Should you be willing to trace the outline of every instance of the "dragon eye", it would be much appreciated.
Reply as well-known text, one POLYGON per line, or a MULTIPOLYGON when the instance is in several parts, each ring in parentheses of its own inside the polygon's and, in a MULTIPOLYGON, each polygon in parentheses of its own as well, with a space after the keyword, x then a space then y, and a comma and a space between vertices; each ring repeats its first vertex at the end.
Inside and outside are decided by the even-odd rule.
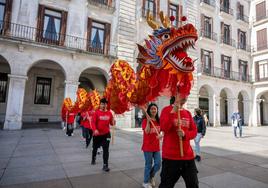
POLYGON ((170 35, 169 34, 165 34, 161 37, 163 41, 164 40, 168 40, 170 37, 170 35))

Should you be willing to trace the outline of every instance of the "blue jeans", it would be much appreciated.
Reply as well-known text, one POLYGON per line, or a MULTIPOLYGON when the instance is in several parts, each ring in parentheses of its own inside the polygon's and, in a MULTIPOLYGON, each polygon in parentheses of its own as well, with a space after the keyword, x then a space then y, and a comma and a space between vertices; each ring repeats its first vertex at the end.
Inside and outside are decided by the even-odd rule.
POLYGON ((196 155, 200 156, 200 143, 202 136, 202 134, 201 133, 197 133, 197 135, 194 140, 195 144, 195 151, 196 155))
POLYGON ((144 176, 144 183, 148 183, 151 177, 154 177, 157 172, 160 169, 161 165, 161 159, 160 152, 144 152, 145 163, 144 176), (154 160, 154 164, 152 167, 153 159, 154 160))
POLYGON ((237 133, 235 132, 237 132, 237 128, 239 128, 239 136, 242 137, 242 125, 237 125, 239 126, 234 127, 234 133, 235 137, 237 137, 237 133))

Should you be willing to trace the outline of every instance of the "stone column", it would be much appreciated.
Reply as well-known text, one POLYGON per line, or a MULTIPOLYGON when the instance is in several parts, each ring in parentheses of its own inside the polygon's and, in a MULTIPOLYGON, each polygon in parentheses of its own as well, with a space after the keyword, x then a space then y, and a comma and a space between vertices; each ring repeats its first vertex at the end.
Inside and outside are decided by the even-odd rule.
POLYGON ((22 125, 22 120, 23 106, 24 102, 25 88, 27 77, 27 76, 14 75, 10 74, 9 76, 8 74, 9 80, 8 98, 7 102, 6 115, 4 125, 4 129, 9 130, 16 130, 21 129, 22 125))
POLYGON ((213 111, 213 125, 214 127, 218 127, 221 126, 220 123, 220 97, 217 97, 214 93, 213 98, 213 108, 214 106, 213 111))
POLYGON ((248 126, 252 126, 252 112, 253 114, 252 110, 251 101, 249 100, 245 100, 243 101, 244 113, 244 124, 247 124, 248 126))
POLYGON ((254 98, 253 102, 252 106, 253 104, 252 111, 252 126, 258 126, 260 123, 260 101, 261 103, 260 99, 254 98))
POLYGON ((261 111, 260 107, 261 99, 257 99, 256 104, 256 109, 257 107, 256 113, 257 111, 256 116, 256 120, 255 125, 257 126, 261 126, 261 111))
POLYGON ((80 83, 76 81, 73 81, 65 80, 65 87, 64 98, 68 98, 67 97, 71 98, 72 102, 75 102, 76 100, 76 94, 78 87, 78 86, 80 83))

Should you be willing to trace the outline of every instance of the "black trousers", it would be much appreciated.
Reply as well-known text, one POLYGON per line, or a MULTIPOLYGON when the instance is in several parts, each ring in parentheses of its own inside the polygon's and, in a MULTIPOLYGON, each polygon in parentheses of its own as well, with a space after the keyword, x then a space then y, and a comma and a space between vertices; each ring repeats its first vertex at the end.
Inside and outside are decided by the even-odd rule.
POLYGON ((93 137, 93 145, 92 156, 92 160, 96 161, 97 149, 100 147, 104 148, 103 149, 103 163, 104 165, 108 165, 109 153, 109 146, 111 137, 110 133, 108 133, 104 135, 94 136, 93 137))
POLYGON ((93 132, 92 130, 88 128, 84 128, 84 131, 86 142, 87 147, 90 143, 92 138, 93 132))
POLYGON ((180 176, 182 176, 185 182, 186 188, 198 188, 199 184, 197 174, 198 172, 194 160, 185 160, 187 161, 179 160, 173 160, 163 159, 162 164, 162 170, 160 175, 161 177, 161 184, 160 182, 159 188, 173 188, 178 180, 179 180, 180 176))
POLYGON ((74 126, 73 128, 73 124, 67 124, 66 129, 66 135, 71 136, 73 132, 74 126))

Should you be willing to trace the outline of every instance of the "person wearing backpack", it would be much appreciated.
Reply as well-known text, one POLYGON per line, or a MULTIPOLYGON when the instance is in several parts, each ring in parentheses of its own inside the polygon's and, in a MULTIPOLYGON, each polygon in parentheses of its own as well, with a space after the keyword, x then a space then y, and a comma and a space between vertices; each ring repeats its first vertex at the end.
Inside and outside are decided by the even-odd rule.
POLYGON ((205 135, 206 131, 206 127, 205 122, 201 114, 201 110, 198 108, 197 107, 194 111, 195 116, 193 118, 195 123, 197 127, 197 134, 194 140, 195 144, 195 151, 196 155, 195 159, 199 162, 201 161, 200 142, 201 140, 205 135))

